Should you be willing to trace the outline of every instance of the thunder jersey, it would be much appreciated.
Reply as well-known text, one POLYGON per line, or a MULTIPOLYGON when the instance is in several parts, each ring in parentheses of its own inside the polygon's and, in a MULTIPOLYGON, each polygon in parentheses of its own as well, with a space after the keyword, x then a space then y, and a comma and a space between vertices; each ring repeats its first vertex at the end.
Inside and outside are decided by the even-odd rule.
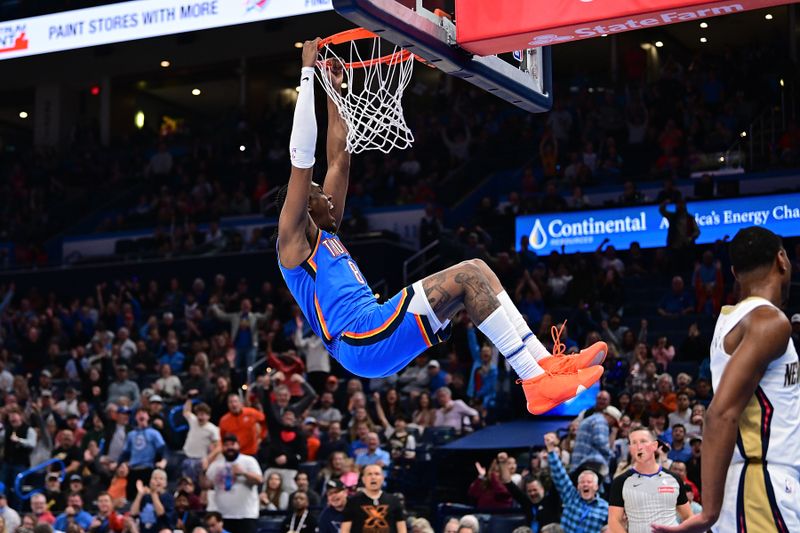
POLYGON ((344 330, 368 310, 378 306, 376 299, 354 260, 337 236, 319 228, 309 257, 295 268, 287 269, 281 264, 279 251, 278 256, 278 264, 286 284, 309 322, 312 329, 325 343, 327 350, 333 354, 333 343, 344 330))
MULTIPOLYGON (((800 383, 798 379, 798 354, 790 338, 785 353, 779 358, 771 362, 740 418, 737 443, 731 464, 760 462, 797 467, 800 462, 800 383)), ((723 342, 728 333, 750 312, 760 306, 775 306, 767 300, 759 297, 749 297, 734 306, 724 306, 717 322, 710 350, 712 385, 717 390, 722 374, 732 357, 725 352, 723 342)))

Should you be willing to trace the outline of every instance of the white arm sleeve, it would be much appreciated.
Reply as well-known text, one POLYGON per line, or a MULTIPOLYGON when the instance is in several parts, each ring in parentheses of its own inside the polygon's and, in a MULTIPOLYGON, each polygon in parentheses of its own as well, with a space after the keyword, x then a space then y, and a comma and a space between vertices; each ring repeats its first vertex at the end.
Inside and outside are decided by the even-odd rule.
POLYGON ((304 169, 310 168, 314 165, 317 136, 317 127, 314 102, 314 67, 303 67, 301 71, 300 88, 296 104, 292 131, 290 139, 290 155, 291 163, 294 167, 304 169))

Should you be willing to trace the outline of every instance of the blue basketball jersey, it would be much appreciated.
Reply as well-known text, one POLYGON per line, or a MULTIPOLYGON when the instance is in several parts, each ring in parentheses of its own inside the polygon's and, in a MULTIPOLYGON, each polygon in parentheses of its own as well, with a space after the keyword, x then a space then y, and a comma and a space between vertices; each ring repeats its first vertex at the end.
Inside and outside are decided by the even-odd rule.
POLYGON ((337 339, 342 332, 366 312, 379 306, 370 288, 355 262, 337 236, 319 229, 309 257, 298 266, 291 269, 284 268, 280 261, 280 252, 278 256, 278 264, 287 285, 314 331, 323 340, 330 351, 332 342, 337 339))

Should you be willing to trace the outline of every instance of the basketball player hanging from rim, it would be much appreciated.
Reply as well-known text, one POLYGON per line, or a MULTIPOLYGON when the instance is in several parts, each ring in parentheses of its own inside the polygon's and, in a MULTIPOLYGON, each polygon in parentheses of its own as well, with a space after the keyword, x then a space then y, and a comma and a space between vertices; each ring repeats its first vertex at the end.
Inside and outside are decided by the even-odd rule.
MULTIPOLYGON (((382 377, 397 373, 420 353, 443 340, 450 317, 462 309, 505 357, 520 378, 526 396, 529 413, 540 414, 575 396, 599 380, 603 371, 601 364, 607 352, 607 344, 599 342, 577 354, 564 356, 563 344, 556 339, 555 355, 550 354, 532 332, 493 272, 480 260, 466 261, 414 283, 383 304, 378 303, 358 267, 336 234, 342 218, 349 179, 350 154, 345 149, 347 131, 334 103, 328 97, 327 171, 323 185, 312 182, 317 130, 314 103, 314 70, 318 56, 318 40, 304 42, 299 90, 290 141, 291 175, 287 186, 278 193, 279 220, 277 245, 279 266, 285 281, 315 333, 322 338, 329 353, 349 371, 363 377, 382 377)), ((337 89, 341 91, 342 73, 341 64, 320 65, 337 89)))
POLYGON ((712 382, 715 393, 705 418, 702 463, 703 511, 675 527, 653 526, 653 531, 659 533, 678 532, 701 533, 710 529, 715 533, 800 533, 800 382, 798 378, 798 354, 791 339, 791 323, 779 308, 788 303, 791 274, 791 265, 780 237, 765 228, 749 227, 739 231, 730 243, 729 252, 733 273, 741 288, 741 299, 736 305, 723 307, 716 325, 710 348, 712 382))

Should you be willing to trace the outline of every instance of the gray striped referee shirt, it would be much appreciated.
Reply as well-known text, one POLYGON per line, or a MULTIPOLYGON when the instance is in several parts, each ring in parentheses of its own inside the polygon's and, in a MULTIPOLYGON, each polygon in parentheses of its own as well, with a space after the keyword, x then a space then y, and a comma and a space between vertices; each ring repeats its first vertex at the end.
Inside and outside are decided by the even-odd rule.
POLYGON ((688 502, 681 480, 671 472, 661 469, 655 474, 640 474, 632 468, 613 480, 610 492, 609 506, 622 507, 628 517, 628 533, 651 533, 651 524, 668 525, 678 525, 676 507, 688 502))

